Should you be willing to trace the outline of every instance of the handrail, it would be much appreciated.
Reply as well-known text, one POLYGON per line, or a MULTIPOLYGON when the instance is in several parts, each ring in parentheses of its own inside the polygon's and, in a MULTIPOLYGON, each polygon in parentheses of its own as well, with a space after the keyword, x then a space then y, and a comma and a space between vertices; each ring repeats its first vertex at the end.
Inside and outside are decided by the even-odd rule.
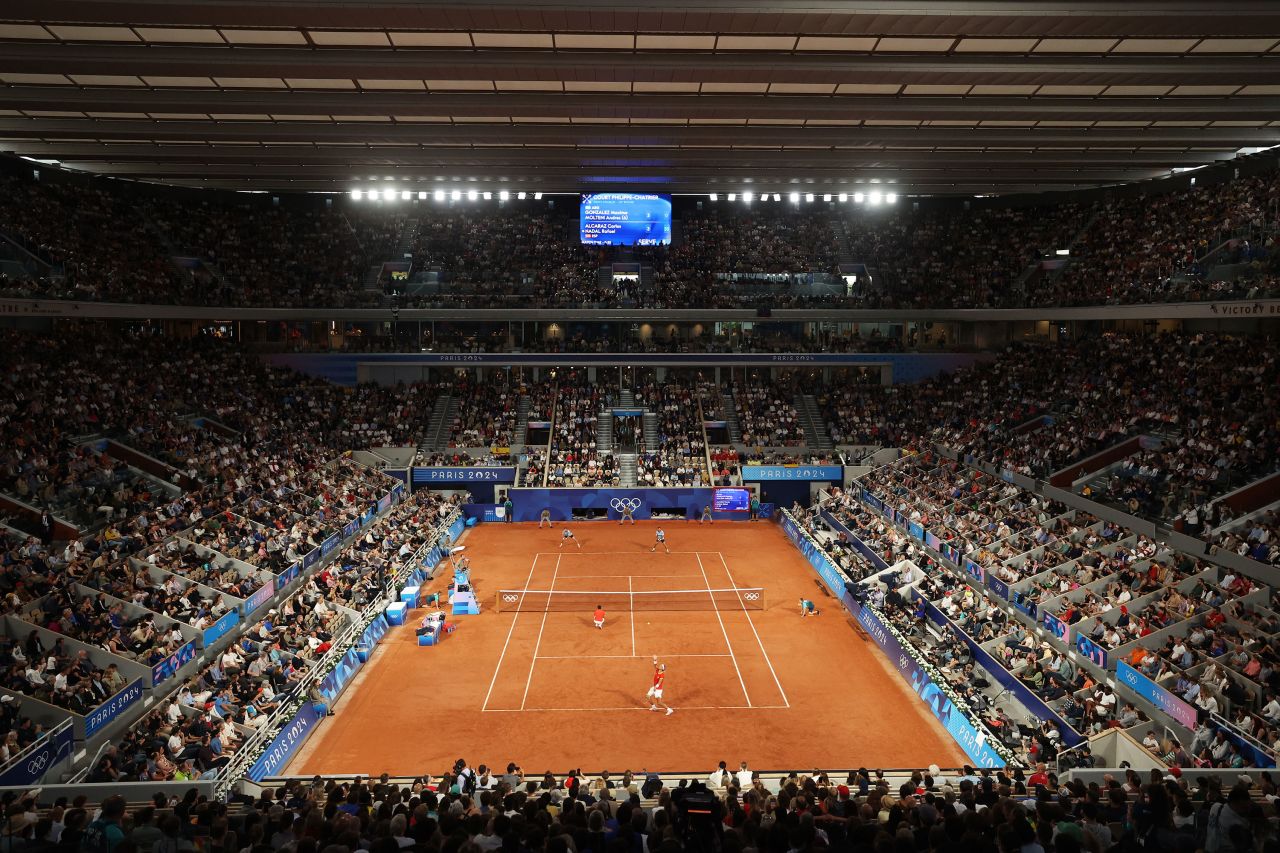
POLYGON ((72 726, 72 720, 68 718, 43 734, 37 739, 13 756, 7 761, 0 765, 0 775, 2 775, 18 764, 25 760, 39 747, 48 739, 52 738, 64 730, 72 726))
MULTIPOLYGON (((279 707, 268 718, 267 723, 263 725, 240 746, 234 759, 223 768, 217 777, 219 795, 226 792, 236 780, 243 776, 260 753, 258 748, 274 739, 285 722, 293 717, 303 704, 303 683, 300 682, 287 692, 279 707)), ((307 676, 308 680, 323 678, 335 669, 346 654, 353 647, 369 625, 388 605, 396 600, 394 595, 384 590, 382 596, 371 603, 335 637, 328 652, 314 664, 307 676)), ((394 578, 393 588, 408 575, 410 567, 420 565, 421 558, 433 548, 437 547, 448 530, 461 515, 461 511, 455 507, 437 523, 434 532, 394 578)))

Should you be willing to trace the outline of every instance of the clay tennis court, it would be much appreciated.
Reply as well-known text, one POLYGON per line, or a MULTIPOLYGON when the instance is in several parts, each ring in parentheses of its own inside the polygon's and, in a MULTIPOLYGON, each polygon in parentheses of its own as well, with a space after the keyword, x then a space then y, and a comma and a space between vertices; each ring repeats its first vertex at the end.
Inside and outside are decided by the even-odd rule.
MULTIPOLYGON (((683 771, 748 760, 755 769, 958 766, 967 759, 870 641, 859 638, 842 608, 820 591, 810 566, 773 523, 666 523, 669 553, 650 553, 656 522, 626 525, 598 522, 571 525, 583 547, 560 546, 561 527, 539 530, 532 524, 490 524, 474 528, 464 539, 482 615, 454 618, 460 627, 435 647, 418 647, 414 632, 421 610, 385 637, 378 649, 286 771, 289 775, 355 773, 411 776, 446 771, 458 757, 493 766, 515 760, 529 772, 582 768, 683 771), (668 665, 665 696, 675 715, 650 712, 644 695, 651 682, 654 653, 668 665), (815 600, 823 615, 802 620, 796 603, 801 596, 815 600), (498 590, 541 590, 523 597, 507 595, 503 613, 497 608, 498 590), (596 602, 609 613, 603 631, 591 624, 596 602)), ((428 590, 444 590, 452 573, 444 566, 428 590)))

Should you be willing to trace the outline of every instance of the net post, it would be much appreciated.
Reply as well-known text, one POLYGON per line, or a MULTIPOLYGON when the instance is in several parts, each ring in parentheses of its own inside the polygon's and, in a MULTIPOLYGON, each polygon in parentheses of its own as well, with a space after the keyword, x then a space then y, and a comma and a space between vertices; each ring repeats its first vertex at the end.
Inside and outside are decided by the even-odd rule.
POLYGON ((495 612, 502 612, 501 602, 502 598, 501 591, 495 593, 495 612))

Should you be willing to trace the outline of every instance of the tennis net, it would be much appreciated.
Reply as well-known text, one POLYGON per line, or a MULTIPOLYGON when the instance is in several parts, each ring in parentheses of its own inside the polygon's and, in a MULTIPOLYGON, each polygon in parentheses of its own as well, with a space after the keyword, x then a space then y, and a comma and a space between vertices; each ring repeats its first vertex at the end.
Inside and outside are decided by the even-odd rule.
POLYGON ((634 591, 498 590, 496 610, 500 612, 591 612, 598 604, 608 611, 640 611, 765 610, 765 590, 761 588, 728 588, 720 589, 653 591, 634 591))

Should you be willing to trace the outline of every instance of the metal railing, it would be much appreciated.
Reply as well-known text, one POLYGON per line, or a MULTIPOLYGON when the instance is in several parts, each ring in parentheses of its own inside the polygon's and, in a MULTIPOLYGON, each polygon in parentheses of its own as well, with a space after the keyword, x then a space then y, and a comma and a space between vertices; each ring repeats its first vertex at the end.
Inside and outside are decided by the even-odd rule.
MULTIPOLYGON (((461 516, 461 511, 456 507, 438 522, 432 534, 396 574, 382 596, 370 604, 332 640, 330 650, 313 665, 307 676, 308 683, 317 678, 322 679, 337 668, 343 658, 355 645, 373 620, 396 600, 392 591, 415 570, 432 550, 437 547, 450 528, 461 516)), ((305 683, 299 683, 283 697, 280 706, 270 715, 262 726, 241 745, 232 761, 217 776, 216 796, 222 797, 238 779, 245 775, 264 747, 272 741, 287 722, 292 719, 305 702, 305 683)), ((328 698, 331 703, 335 700, 334 696, 328 698)))
POLYGON ((47 740, 54 739, 65 730, 72 727, 72 720, 68 718, 42 734, 43 735, 0 765, 0 778, 11 770, 19 766, 24 762, 30 760, 34 753, 38 751, 47 740))

